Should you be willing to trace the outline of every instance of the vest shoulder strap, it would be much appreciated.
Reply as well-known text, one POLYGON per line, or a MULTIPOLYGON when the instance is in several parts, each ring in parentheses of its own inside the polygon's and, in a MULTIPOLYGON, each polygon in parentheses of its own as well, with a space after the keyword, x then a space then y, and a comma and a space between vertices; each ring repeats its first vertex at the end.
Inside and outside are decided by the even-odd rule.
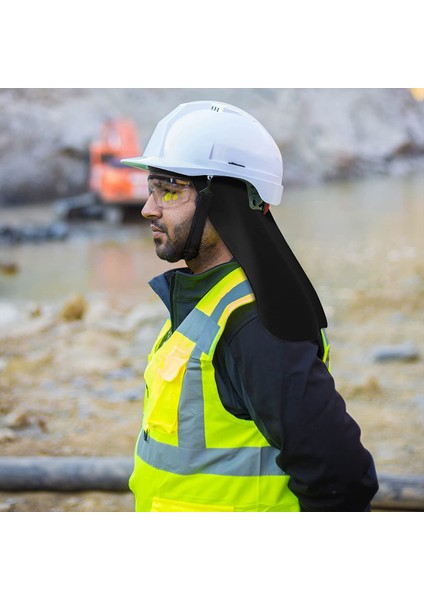
POLYGON ((177 329, 175 334, 184 336, 196 344, 195 354, 203 353, 212 357, 216 346, 223 332, 229 316, 238 307, 254 301, 254 296, 242 268, 238 268, 227 275, 210 290, 199 302, 177 329))

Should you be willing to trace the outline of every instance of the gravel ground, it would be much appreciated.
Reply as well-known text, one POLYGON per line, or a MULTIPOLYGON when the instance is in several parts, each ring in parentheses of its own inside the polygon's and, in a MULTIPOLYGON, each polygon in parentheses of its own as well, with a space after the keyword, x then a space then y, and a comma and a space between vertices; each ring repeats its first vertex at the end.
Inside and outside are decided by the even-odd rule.
MULTIPOLYGON (((162 305, 146 291, 146 281, 167 266, 154 258, 149 231, 130 228, 115 230, 112 242, 93 234, 89 246, 79 237, 60 242, 0 249, 0 455, 5 457, 52 456, 131 456, 140 424, 143 389, 142 376, 149 348, 165 315, 162 305)), ((422 435, 424 424, 424 339, 423 332, 424 290, 422 180, 408 179, 359 183, 351 188, 330 186, 320 191, 293 193, 279 219, 287 224, 288 240, 315 283, 328 315, 332 357, 332 372, 349 412, 361 426, 363 443, 373 453, 378 471, 389 475, 424 475, 422 435), (326 211, 325 228, 319 230, 324 205, 326 211), (344 206, 339 203, 340 192, 344 193, 344 206)), ((133 511, 131 493, 86 492, 82 493, 0 493, 0 511, 133 511)), ((22 217, 24 211, 13 210, 14 224, 31 221, 22 217)), ((35 222, 41 213, 32 207, 35 222)))

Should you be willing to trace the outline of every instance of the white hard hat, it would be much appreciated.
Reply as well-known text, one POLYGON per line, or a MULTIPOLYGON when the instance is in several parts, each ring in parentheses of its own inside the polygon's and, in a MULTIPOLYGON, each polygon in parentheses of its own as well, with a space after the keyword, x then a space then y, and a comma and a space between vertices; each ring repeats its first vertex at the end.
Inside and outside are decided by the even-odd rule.
POLYGON ((234 106, 225 103, 212 101, 197 101, 181 104, 158 123, 146 147, 143 155, 139 157, 122 159, 123 164, 147 170, 152 167, 190 176, 223 176, 244 180, 254 186, 262 201, 272 205, 280 205, 283 188, 282 183, 283 167, 282 156, 276 143, 267 130, 250 114, 234 106))

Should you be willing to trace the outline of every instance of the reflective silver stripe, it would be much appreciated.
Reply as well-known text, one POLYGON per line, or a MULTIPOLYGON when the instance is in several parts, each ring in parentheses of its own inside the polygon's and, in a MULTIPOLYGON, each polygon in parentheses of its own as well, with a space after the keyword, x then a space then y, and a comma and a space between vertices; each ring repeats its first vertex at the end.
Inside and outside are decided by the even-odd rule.
POLYGON ((208 354, 219 330, 218 322, 227 306, 233 302, 251 293, 252 291, 248 282, 244 281, 232 289, 220 300, 210 316, 210 317, 195 307, 180 325, 177 331, 192 341, 197 344, 202 353, 208 354))
POLYGON ((214 340, 219 331, 219 326, 211 318, 201 311, 196 308, 194 308, 178 328, 177 331, 196 344, 199 348, 198 357, 200 357, 201 352, 208 354, 214 340))
MULTIPOLYGON (((204 404, 201 367, 199 361, 194 361, 190 358, 187 364, 186 372, 184 376, 179 405, 178 410, 178 437, 179 443, 187 447, 206 448, 204 413, 204 404)), ((195 346, 193 353, 199 348, 195 346)))
POLYGON ((196 344, 189 359, 184 377, 178 411, 178 435, 179 443, 186 447, 206 447, 204 413, 204 404, 201 367, 198 361, 203 353, 208 354, 221 328, 217 324, 227 305, 252 292, 248 281, 244 281, 230 290, 218 303, 210 317, 195 307, 179 327, 178 331, 196 344))
POLYGON ((219 332, 219 326, 208 316, 196 308, 194 308, 177 330, 196 344, 188 361, 183 381, 178 410, 178 434, 179 442, 186 446, 206 447, 204 416, 204 404, 201 367, 199 361, 202 353, 208 354, 214 340, 219 332))
POLYGON ((137 454, 145 462, 155 468, 179 475, 210 474, 228 476, 279 476, 286 475, 278 466, 275 461, 278 450, 270 446, 260 447, 225 448, 188 448, 173 446, 159 442, 151 438, 144 440, 144 436, 140 436, 137 448, 137 454))
POLYGON ((253 292, 247 280, 245 280, 238 284, 223 297, 219 302, 216 307, 213 311, 211 315, 211 319, 218 322, 222 315, 227 305, 238 299, 253 292))

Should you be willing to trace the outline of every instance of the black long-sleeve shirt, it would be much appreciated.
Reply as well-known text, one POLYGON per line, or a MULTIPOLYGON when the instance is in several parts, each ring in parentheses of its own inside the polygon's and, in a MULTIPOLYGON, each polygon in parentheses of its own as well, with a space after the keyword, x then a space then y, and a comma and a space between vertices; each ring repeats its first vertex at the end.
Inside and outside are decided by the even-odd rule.
MULTIPOLYGON (((360 428, 347 412, 345 402, 335 388, 334 380, 319 357, 321 349, 318 341, 293 342, 277 339, 265 329, 258 318, 254 302, 233 312, 217 346, 213 360, 218 391, 224 407, 235 416, 244 419, 252 419, 269 443, 280 450, 277 460, 278 466, 290 476, 289 487, 297 497, 303 511, 368 511, 370 502, 378 490, 378 483, 372 456, 363 446, 360 440, 360 428)), ((169 310, 174 331, 203 296, 223 277, 239 265, 234 260, 194 276, 188 269, 172 270, 150 282, 169 310)))

